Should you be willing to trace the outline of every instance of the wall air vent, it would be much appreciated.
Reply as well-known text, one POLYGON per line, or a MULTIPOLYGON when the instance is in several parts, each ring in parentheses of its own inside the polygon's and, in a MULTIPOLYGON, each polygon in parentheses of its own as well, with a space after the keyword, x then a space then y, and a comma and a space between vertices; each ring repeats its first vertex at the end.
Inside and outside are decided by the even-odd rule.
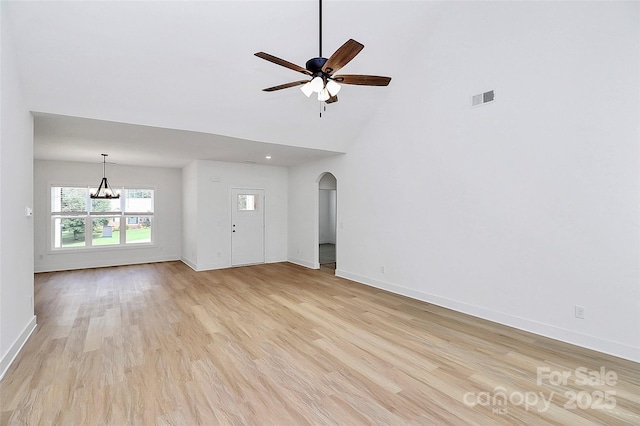
POLYGON ((472 96, 472 107, 478 106, 491 102, 493 102, 495 98, 494 92, 493 90, 472 96))

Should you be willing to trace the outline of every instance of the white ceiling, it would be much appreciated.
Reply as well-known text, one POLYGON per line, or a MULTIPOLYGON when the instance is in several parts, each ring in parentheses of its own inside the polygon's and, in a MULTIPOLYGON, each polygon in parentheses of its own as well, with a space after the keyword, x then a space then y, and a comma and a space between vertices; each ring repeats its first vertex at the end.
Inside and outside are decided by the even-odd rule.
POLYGON ((384 110, 385 100, 407 72, 418 72, 405 65, 419 47, 424 31, 424 17, 435 3, 394 1, 323 1, 323 56, 327 57, 350 37, 362 42, 366 48, 343 69, 344 73, 386 75, 394 78, 388 87, 343 86, 338 103, 329 105, 326 113, 319 119, 319 101, 306 98, 296 87, 268 94, 260 89, 305 78, 300 74, 255 57, 254 52, 263 51, 303 66, 308 59, 318 55, 318 1, 140 1, 136 2, 20 1, 3 2, 3 10, 8 11, 26 105, 35 115, 35 158, 75 161, 100 161, 100 153, 107 151, 114 163, 179 167, 195 159, 290 165, 345 152, 367 123, 384 110), (274 159, 267 163, 263 156, 272 155, 274 159))
POLYGON ((36 128, 34 138, 34 158, 65 161, 102 162, 101 152, 109 155, 108 161, 128 165, 141 165, 157 167, 183 167, 195 159, 252 163, 279 166, 288 166, 340 154, 339 152, 251 141, 213 134, 112 122, 90 119, 36 113, 35 118, 36 128))

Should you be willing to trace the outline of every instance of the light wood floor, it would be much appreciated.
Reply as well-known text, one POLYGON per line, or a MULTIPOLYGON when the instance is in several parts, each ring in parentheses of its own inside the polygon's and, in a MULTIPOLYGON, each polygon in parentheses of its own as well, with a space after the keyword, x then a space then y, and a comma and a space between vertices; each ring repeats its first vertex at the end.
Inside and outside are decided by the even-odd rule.
POLYGON ((640 424, 640 365, 502 326, 431 305, 374 289, 316 271, 284 263, 196 273, 178 261, 146 265, 39 274, 35 278, 37 329, 0 384, 1 423, 34 425, 221 424, 255 425, 344 424, 636 424, 640 424), (582 367, 592 373, 603 368, 618 375, 615 385, 580 385, 575 370, 582 367), (549 375, 571 372, 566 384, 550 384, 549 375), (537 368, 549 368, 538 386, 537 368), (574 392, 577 397, 576 408, 566 407, 574 392), (552 399, 547 409, 540 398, 552 399))

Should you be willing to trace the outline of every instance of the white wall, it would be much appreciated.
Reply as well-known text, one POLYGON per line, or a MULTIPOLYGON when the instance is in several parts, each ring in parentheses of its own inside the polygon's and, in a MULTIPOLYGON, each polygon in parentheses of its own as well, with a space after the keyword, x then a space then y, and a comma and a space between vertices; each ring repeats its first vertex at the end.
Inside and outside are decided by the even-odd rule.
POLYGON ((23 103, 13 43, 9 30, 9 24, 5 9, 6 5, 4 1, 0 5, 0 192, 0 379, 36 325, 33 304, 33 218, 25 216, 25 207, 33 207, 33 118, 23 103))
POLYGON ((185 222, 185 252, 182 259, 197 271, 231 267, 231 188, 265 189, 265 259, 266 263, 286 261, 287 257, 287 168, 279 167, 211 161, 198 161, 183 168, 184 184, 190 186, 184 190, 191 193, 183 207, 184 212, 195 209, 197 217, 185 222), (193 196, 194 180, 196 179, 195 200, 193 196))
POLYGON ((182 169, 183 201, 182 209, 183 213, 183 219, 182 230, 183 234, 182 251, 181 260, 197 271, 198 256, 198 234, 199 225, 198 220, 199 216, 198 211, 198 162, 193 162, 182 169))
POLYGON ((424 17, 424 48, 389 85, 389 98, 345 156, 295 167, 289 171, 289 259, 313 267, 317 230, 317 177, 330 170, 338 179, 338 275, 492 320, 640 362, 639 181, 639 4, 635 2, 453 2, 441 4, 424 17), (471 95, 495 89, 495 103, 471 109, 471 95), (585 307, 585 319, 574 318, 574 305, 585 307))
POLYGON ((36 160, 34 164, 35 228, 35 248, 34 259, 36 272, 154 262, 181 259, 182 231, 182 173, 180 169, 131 166, 113 164, 107 166, 107 176, 112 187, 125 186, 151 187, 155 189, 154 197, 153 246, 139 246, 67 251, 51 251, 50 189, 52 185, 98 185, 102 176, 102 168, 98 160, 94 163, 66 162, 36 160))

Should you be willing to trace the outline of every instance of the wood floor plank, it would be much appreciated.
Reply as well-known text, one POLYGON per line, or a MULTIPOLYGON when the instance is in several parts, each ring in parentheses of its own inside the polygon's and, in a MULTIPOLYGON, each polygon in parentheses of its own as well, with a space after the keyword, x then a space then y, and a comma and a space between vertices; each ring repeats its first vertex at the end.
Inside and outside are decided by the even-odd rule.
POLYGON ((332 425, 549 424, 640 424, 640 364, 549 339, 335 277, 325 272, 283 263, 197 272, 178 261, 152 264, 37 274, 35 278, 35 297, 38 326, 0 383, 0 425, 50 424, 63 425, 332 425), (614 384, 580 384, 574 374, 579 367, 594 372, 604 370, 617 373, 614 384), (554 373, 569 372, 568 383, 552 383, 547 376, 538 384, 538 367, 554 373), (605 391, 616 400, 607 407, 594 405, 605 391), (578 396, 579 406, 571 406, 572 395, 578 396))

